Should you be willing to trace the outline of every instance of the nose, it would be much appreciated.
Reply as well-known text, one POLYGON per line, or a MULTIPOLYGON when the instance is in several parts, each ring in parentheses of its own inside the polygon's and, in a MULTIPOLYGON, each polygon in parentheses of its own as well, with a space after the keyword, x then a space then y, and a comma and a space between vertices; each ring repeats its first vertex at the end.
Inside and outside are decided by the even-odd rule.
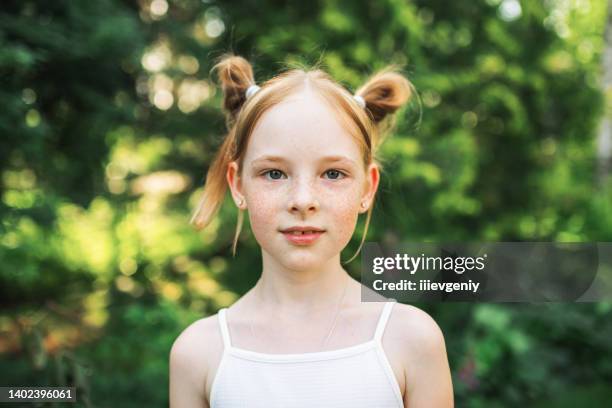
POLYGON ((296 181, 293 188, 291 189, 289 203, 289 211, 293 213, 298 213, 302 215, 318 211, 320 205, 317 196, 316 190, 313 186, 313 182, 309 180, 303 179, 296 181))

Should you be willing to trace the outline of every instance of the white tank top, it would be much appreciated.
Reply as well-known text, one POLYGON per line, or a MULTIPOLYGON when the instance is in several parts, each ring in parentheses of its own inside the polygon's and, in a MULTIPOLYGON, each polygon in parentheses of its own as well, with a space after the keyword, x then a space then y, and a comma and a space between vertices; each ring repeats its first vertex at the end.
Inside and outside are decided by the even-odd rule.
POLYGON ((218 319, 224 346, 224 351, 211 387, 210 402, 211 408, 311 408, 315 407, 334 408, 394 408, 403 407, 401 392, 395 376, 383 349, 381 341, 394 301, 388 301, 385 305, 379 319, 373 338, 367 342, 335 350, 292 354, 267 354, 234 347, 231 343, 226 318, 226 307, 218 311, 218 319))

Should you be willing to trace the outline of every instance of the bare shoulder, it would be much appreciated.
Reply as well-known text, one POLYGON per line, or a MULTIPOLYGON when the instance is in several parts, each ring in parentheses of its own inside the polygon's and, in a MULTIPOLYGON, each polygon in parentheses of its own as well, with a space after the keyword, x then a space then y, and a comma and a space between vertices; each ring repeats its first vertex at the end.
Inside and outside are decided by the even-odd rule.
POLYGON ((170 353, 170 405, 184 407, 207 406, 207 385, 210 371, 215 367, 222 353, 223 343, 218 328, 218 319, 217 314, 198 320, 192 323, 179 334, 173 343, 170 353))
POLYGON ((398 303, 394 307, 389 323, 390 341, 402 365, 405 378, 405 404, 412 407, 453 407, 453 393, 451 376, 443 333, 440 327, 430 315, 417 307, 398 303))
POLYGON ((437 352, 445 348, 444 341, 444 337, 441 329, 434 319, 426 312, 414 306, 398 303, 394 305, 389 324, 393 328, 389 331, 395 333, 395 338, 403 342, 405 347, 408 347, 414 351, 419 351, 423 353, 437 352))
POLYGON ((218 327, 218 315, 216 314, 195 321, 185 328, 177 337, 172 345, 171 354, 179 359, 186 357, 193 361, 194 360, 205 361, 207 356, 218 354, 217 352, 222 350, 222 341, 218 327))

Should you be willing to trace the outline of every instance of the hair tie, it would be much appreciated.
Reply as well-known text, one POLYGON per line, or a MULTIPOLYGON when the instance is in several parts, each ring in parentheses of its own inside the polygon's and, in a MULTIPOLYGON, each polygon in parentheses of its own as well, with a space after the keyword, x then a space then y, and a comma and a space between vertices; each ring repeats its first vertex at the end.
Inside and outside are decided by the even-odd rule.
POLYGON ((362 108, 365 108, 366 106, 366 105, 365 101, 363 97, 359 95, 355 95, 353 96, 358 105, 362 108))
POLYGON ((260 87, 254 84, 248 87, 246 91, 246 99, 248 99, 253 96, 256 92, 260 90, 260 87))

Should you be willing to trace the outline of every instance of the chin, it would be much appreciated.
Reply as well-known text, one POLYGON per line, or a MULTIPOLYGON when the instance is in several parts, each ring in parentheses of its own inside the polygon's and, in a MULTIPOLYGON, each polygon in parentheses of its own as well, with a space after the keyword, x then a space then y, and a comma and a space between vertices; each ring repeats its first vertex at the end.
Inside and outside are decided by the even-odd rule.
POLYGON ((327 261, 326 257, 318 251, 309 252, 302 249, 304 248, 297 248, 297 250, 287 251, 279 255, 279 262, 289 269, 298 271, 301 270, 310 270, 319 267, 327 261))

